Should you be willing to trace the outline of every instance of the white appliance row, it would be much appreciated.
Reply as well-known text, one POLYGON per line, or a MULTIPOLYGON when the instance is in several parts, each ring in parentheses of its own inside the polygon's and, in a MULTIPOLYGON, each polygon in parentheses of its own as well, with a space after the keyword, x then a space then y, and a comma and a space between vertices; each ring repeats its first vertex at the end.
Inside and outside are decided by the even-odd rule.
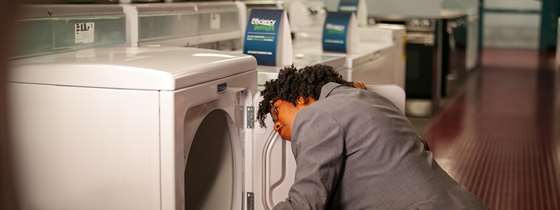
MULTIPOLYGON (((257 66, 253 58, 239 53, 189 48, 185 46, 241 39, 243 30, 244 8, 238 3, 181 3, 177 4, 147 4, 125 5, 124 13, 117 14, 112 5, 98 7, 95 15, 103 18, 89 18, 75 12, 74 8, 66 7, 45 25, 63 18, 65 25, 86 24, 93 19, 96 28, 106 28, 108 32, 87 31, 97 37, 110 37, 118 35, 120 42, 125 40, 123 30, 117 29, 126 22, 126 42, 137 47, 96 48, 77 50, 86 47, 106 45, 110 42, 75 43, 68 48, 71 52, 21 59, 13 63, 10 80, 12 131, 18 181, 17 186, 25 209, 268 209, 286 197, 294 175, 295 165, 289 143, 280 140, 270 128, 260 128, 255 122, 256 105, 260 100, 258 91, 267 80, 276 78, 280 67, 257 66), (131 24, 136 16, 137 27, 131 24)), ((309 52, 304 41, 295 43, 294 66, 301 67, 314 64, 329 64, 344 74, 346 78, 370 82, 358 72, 368 73, 370 68, 358 69, 362 62, 392 68, 385 62, 381 65, 378 58, 400 53, 389 46, 394 43, 396 34, 391 32, 387 40, 365 56, 357 56, 316 52, 317 45, 314 41, 309 52)), ((380 86, 374 90, 386 95, 397 104, 404 103, 404 92, 396 86, 380 86)), ((37 50, 32 48, 34 55, 61 52, 53 41, 53 48, 37 50)), ((27 20, 31 25, 44 21, 38 14, 27 20)), ((37 13, 42 15, 45 8, 54 7, 41 5, 37 13)), ((54 32, 60 37, 70 32, 59 30, 54 32)), ((64 39, 59 43, 72 43, 76 39, 64 39)), ((228 49, 236 50, 234 42, 228 49)))
MULTIPOLYGON (((126 47, 92 49, 18 60, 13 66, 9 83, 14 157, 18 181, 16 185, 24 209, 259 209, 268 209, 285 198, 292 182, 295 166, 288 143, 280 140, 270 128, 261 128, 255 124, 255 106, 258 102, 256 62, 253 57, 232 53, 192 48, 156 47, 124 48, 126 47)), ((377 90, 404 108, 404 92, 396 86, 387 86, 377 90)))

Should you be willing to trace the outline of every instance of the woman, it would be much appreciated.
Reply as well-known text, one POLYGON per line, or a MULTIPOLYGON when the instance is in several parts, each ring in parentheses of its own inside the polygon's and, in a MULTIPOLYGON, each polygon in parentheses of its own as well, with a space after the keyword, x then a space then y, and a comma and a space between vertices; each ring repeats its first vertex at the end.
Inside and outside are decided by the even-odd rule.
POLYGON ((274 121, 274 128, 284 140, 292 141, 292 149, 297 164, 295 181, 290 190, 288 199, 275 206, 274 210, 291 209, 303 210, 308 209, 378 209, 382 210, 401 209, 431 209, 435 210, 462 209, 484 209, 479 200, 454 181, 448 174, 439 167, 405 116, 387 99, 375 93, 355 87, 353 83, 342 80, 341 76, 329 66, 317 65, 298 70, 291 66, 282 70, 277 79, 266 83, 265 88, 261 93, 264 99, 259 105, 258 118, 262 126, 269 113, 274 121))

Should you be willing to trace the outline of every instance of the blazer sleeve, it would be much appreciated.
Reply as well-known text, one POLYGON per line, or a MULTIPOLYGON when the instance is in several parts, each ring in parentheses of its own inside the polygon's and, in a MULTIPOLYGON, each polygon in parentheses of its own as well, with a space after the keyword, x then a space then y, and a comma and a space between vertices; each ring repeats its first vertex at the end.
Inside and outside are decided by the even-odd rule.
POLYGON ((290 210, 295 209, 300 210, 313 209, 322 210, 329 206, 329 203, 334 193, 341 176, 344 159, 344 135, 343 130, 335 119, 331 117, 328 113, 317 109, 309 110, 304 109, 298 113, 292 131, 292 145, 297 165, 295 179, 294 183, 289 192, 288 198, 275 206, 273 210, 290 210))

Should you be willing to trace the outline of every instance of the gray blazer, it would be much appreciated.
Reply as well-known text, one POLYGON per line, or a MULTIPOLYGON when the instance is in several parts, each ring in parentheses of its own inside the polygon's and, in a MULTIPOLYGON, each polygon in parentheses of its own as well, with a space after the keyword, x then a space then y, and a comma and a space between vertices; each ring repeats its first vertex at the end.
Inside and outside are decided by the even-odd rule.
POLYGON ((288 199, 276 205, 273 210, 306 209, 327 209, 340 210, 377 209, 381 210, 420 209, 446 210, 459 209, 485 209, 480 201, 452 179, 432 158, 431 152, 427 151, 424 144, 407 119, 389 100, 373 92, 344 86, 334 83, 329 83, 322 87, 320 98, 317 102, 303 109, 297 115, 292 130, 292 147, 297 165, 295 181, 290 190, 288 199))

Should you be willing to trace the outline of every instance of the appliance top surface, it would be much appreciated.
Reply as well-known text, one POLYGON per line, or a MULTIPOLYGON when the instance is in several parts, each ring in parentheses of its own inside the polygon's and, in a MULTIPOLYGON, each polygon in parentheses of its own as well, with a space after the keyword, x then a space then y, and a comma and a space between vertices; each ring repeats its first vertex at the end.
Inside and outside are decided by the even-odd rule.
MULTIPOLYGON (((308 66, 319 64, 327 65, 331 66, 336 69, 343 68, 345 64, 346 60, 346 55, 342 54, 335 54, 311 53, 296 53, 293 58, 294 66, 298 68, 302 68, 308 66)), ((258 66, 256 70, 260 73, 277 73, 284 67, 278 66, 258 66)))
POLYGON ((23 59, 12 62, 10 81, 14 82, 48 84, 77 86, 136 89, 173 90, 257 69, 254 57, 232 52, 226 52, 194 48, 176 47, 115 47, 113 48, 100 48, 88 49, 71 52, 23 59))
POLYGON ((393 46, 393 43, 387 42, 364 42, 360 43, 358 48, 355 53, 346 53, 348 54, 343 53, 323 52, 320 40, 307 40, 303 41, 295 42, 294 47, 294 52, 297 56, 298 53, 305 53, 329 55, 345 55, 349 64, 356 60, 366 59, 368 57, 373 57, 384 50, 389 48, 393 46))
POLYGON ((25 5, 20 6, 21 13, 20 18, 24 19, 33 18, 46 18, 69 17, 84 17, 95 18, 101 16, 124 15, 122 7, 119 5, 88 5, 86 6, 78 4, 36 4, 34 5, 29 4, 25 5))

